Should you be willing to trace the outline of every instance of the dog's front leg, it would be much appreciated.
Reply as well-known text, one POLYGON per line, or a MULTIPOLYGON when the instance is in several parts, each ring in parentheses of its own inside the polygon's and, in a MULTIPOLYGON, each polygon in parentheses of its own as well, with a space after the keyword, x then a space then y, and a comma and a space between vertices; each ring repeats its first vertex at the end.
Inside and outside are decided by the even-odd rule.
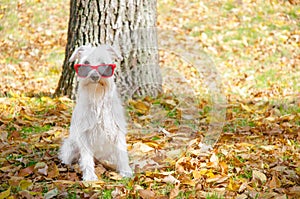
POLYGON ((125 135, 122 135, 122 133, 116 145, 116 155, 117 155, 116 159, 116 163, 117 169, 122 176, 125 177, 132 177, 133 173, 129 165, 129 160, 127 150, 126 140, 125 135))
POLYGON ((72 138, 73 137, 70 137, 64 140, 62 145, 60 149, 59 156, 59 157, 62 161, 64 164, 71 165, 72 162, 76 159, 78 159, 78 147, 75 142, 72 138))
POLYGON ((83 145, 80 149, 80 162, 79 160, 80 167, 83 173, 83 180, 86 181, 95 181, 99 179, 95 173, 95 169, 94 167, 95 165, 93 156, 93 152, 89 149, 88 145, 83 145))

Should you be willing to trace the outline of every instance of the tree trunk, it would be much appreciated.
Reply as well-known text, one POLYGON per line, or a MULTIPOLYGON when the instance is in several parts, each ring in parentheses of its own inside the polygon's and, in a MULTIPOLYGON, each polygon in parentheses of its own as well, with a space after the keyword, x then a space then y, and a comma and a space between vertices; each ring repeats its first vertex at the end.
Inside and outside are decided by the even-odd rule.
POLYGON ((156 0, 92 0, 88 1, 84 0, 71 0, 69 25, 68 30, 68 39, 62 73, 55 95, 67 95, 73 98, 75 95, 77 82, 74 75, 73 64, 68 62, 69 58, 76 47, 87 44, 91 44, 95 46, 102 44, 110 44, 116 46, 120 49, 123 59, 120 65, 122 66, 116 70, 116 81, 122 96, 127 97, 134 95, 145 95, 156 96, 161 90, 161 77, 158 62, 158 54, 156 24, 156 0))

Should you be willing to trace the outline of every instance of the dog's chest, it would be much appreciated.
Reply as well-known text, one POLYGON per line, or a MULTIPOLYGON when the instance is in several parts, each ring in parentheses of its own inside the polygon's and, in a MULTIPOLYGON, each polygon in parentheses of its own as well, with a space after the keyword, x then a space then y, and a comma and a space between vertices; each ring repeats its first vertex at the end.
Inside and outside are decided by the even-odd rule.
POLYGON ((116 139, 118 130, 118 127, 114 117, 113 116, 113 112, 112 105, 109 103, 105 103, 101 103, 92 105, 90 108, 90 112, 92 113, 94 122, 94 125, 91 129, 94 139, 105 139, 105 138, 112 142, 116 139))

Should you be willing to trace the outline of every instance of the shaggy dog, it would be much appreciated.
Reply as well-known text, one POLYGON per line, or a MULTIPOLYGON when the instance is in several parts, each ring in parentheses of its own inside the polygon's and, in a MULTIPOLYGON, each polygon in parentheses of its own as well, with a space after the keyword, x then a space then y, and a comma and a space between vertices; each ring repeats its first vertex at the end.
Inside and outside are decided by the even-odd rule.
POLYGON ((60 150, 59 157, 63 163, 69 165, 75 161, 79 160, 79 164, 83 174, 83 180, 87 181, 98 180, 94 167, 94 158, 101 160, 106 160, 115 165, 118 172, 124 177, 128 177, 132 176, 132 171, 129 164, 126 141, 126 122, 121 101, 118 95, 116 86, 112 77, 115 65, 111 63, 116 59, 122 58, 117 51, 112 47, 108 45, 101 45, 97 47, 83 46, 76 49, 68 61, 72 62, 78 59, 79 63, 74 65, 79 81, 78 96, 72 116, 70 131, 70 136, 64 140, 60 150))

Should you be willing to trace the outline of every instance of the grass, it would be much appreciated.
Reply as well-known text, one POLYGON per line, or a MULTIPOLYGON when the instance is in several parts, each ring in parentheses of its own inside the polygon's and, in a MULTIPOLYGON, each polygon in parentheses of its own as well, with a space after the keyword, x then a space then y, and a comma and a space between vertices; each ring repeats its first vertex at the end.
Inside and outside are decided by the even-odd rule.
POLYGON ((26 138, 31 135, 35 133, 39 133, 49 131, 51 129, 51 125, 47 124, 49 125, 41 126, 34 126, 24 127, 21 131, 23 139, 24 138, 26 138))
POLYGON ((224 199, 224 197, 216 193, 211 193, 213 194, 207 194, 206 199, 224 199))
POLYGON ((108 190, 104 190, 102 191, 102 195, 103 199, 111 199, 112 197, 112 191, 114 190, 109 189, 108 190))

